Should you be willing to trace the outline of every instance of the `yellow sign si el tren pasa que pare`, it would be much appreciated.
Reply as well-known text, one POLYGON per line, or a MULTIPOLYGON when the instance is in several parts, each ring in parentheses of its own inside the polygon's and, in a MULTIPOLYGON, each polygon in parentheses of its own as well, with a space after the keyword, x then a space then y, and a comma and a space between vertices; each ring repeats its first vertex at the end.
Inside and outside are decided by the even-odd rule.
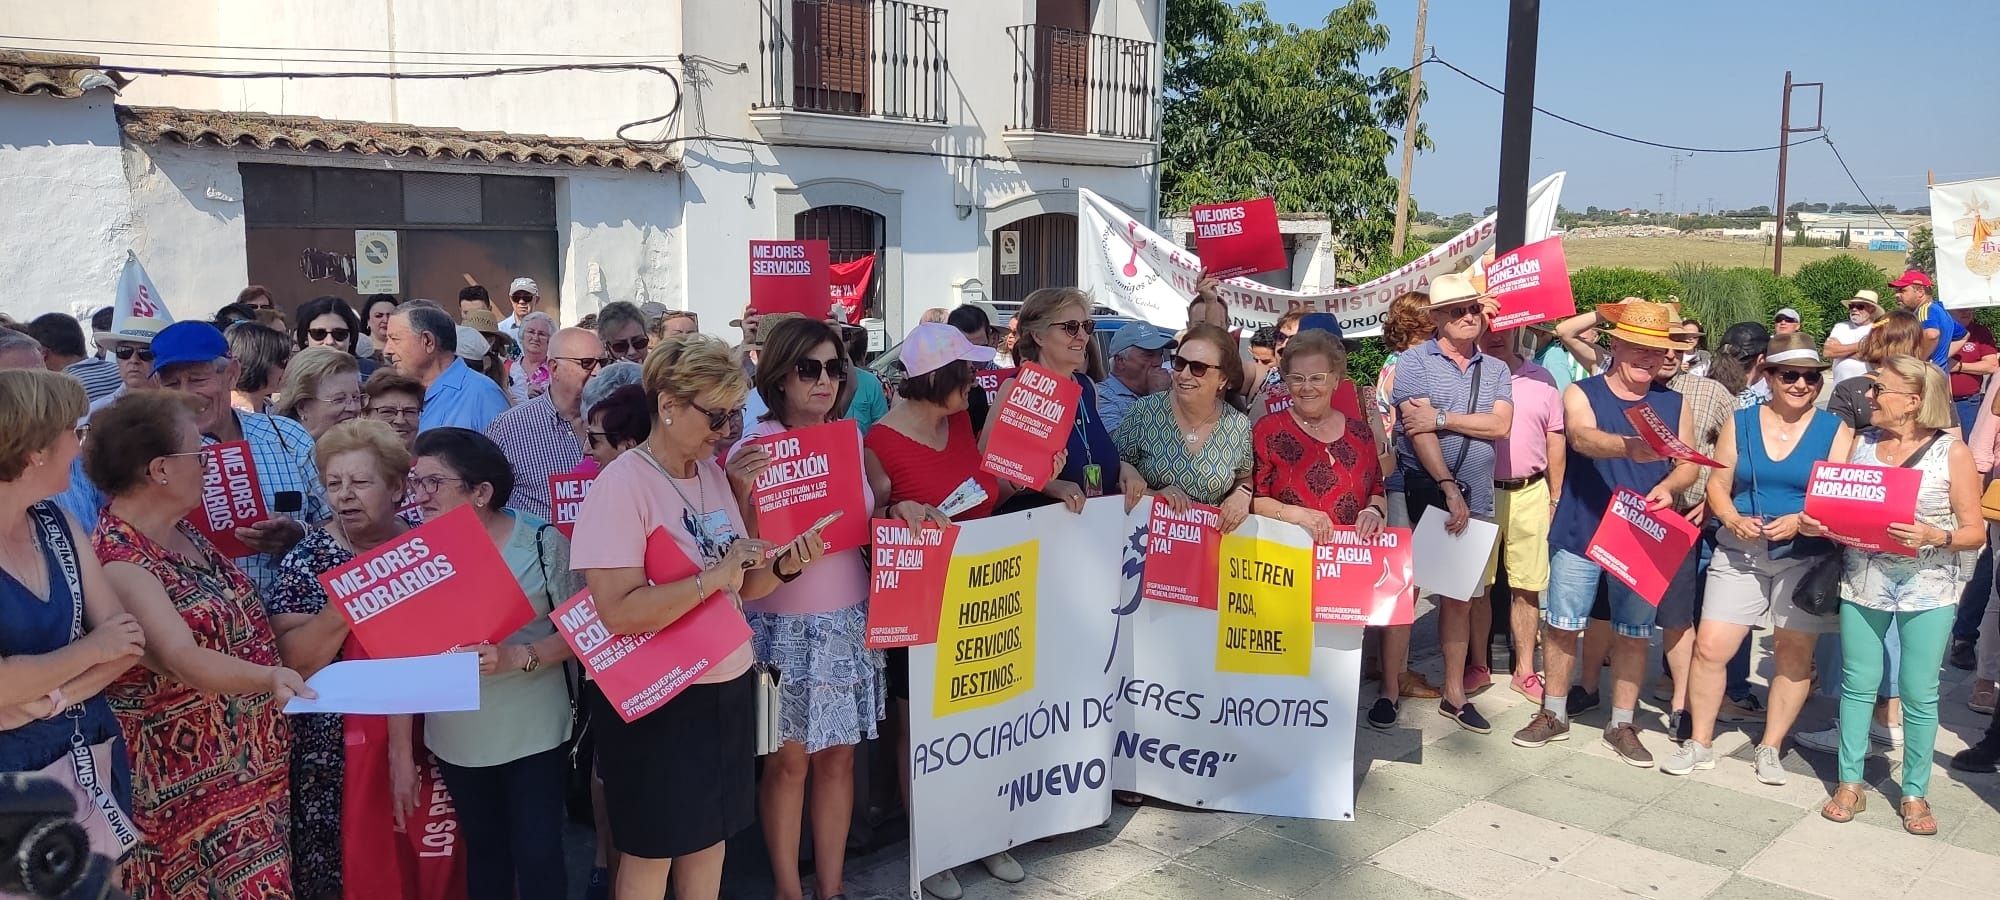
POLYGON ((1302 676, 1309 675, 1314 641, 1311 594, 1311 549, 1238 533, 1223 536, 1220 557, 1216 670, 1222 672, 1302 676))
POLYGON ((1036 604, 1039 573, 1039 542, 1029 541, 987 553, 969 556, 954 555, 946 582, 937 643, 936 678, 933 693, 933 716, 938 718, 999 703, 1031 691, 1034 681, 1036 604))

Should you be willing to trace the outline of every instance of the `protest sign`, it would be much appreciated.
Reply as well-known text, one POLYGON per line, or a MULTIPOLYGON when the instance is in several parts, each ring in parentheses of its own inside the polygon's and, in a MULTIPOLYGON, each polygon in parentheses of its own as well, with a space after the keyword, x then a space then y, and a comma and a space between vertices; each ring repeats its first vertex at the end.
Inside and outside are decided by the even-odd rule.
POLYGON ((620 717, 630 723, 668 702, 750 639, 748 626, 725 593, 711 594, 666 628, 634 635, 613 635, 602 622, 589 591, 580 592, 554 610, 556 628, 620 717))
POLYGON ((933 715, 940 717, 1004 702, 1032 690, 1035 679, 1035 632, 1039 563, 1039 543, 1030 541, 976 555, 954 553, 946 578, 936 644, 940 649, 933 688, 933 715))
POLYGON ((1499 331, 1566 318, 1575 314, 1575 304, 1560 237, 1553 237, 1523 246, 1498 256, 1485 268, 1486 290, 1499 304, 1499 311, 1490 325, 1492 330, 1499 331))
POLYGON ((1994 280, 2000 273, 2000 177, 1934 184, 1930 186, 1931 232, 1935 241, 1936 297, 1949 308, 1967 308, 2000 305, 2000 287, 1994 280))
POLYGON ((1222 539, 1217 632, 1217 671, 1233 673, 1301 676, 1309 674, 1313 627, 1311 549, 1309 539, 1301 540, 1302 530, 1272 529, 1270 519, 1255 518, 1222 539))
POLYGON ((1264 197, 1250 200, 1192 206, 1190 213, 1195 231, 1196 248, 1210 274, 1218 279, 1283 269, 1289 266, 1279 232, 1279 222, 1273 198, 1264 197))
POLYGON ((1617 489, 1586 549, 1586 556, 1656 607, 1699 536, 1699 528, 1672 509, 1648 510, 1646 497, 1625 487, 1617 489))
POLYGON ((819 533, 829 555, 858 547, 867 541, 870 510, 865 494, 859 430, 853 419, 842 419, 829 423, 792 430, 750 442, 766 447, 771 462, 756 478, 751 496, 760 538, 780 547, 796 539, 827 514, 841 513, 819 533))
POLYGON ((1890 467, 1820 461, 1813 465, 1806 491, 1804 512, 1824 525, 1830 538, 1844 545, 1866 551, 1916 556, 1918 552, 1889 535, 1888 525, 1913 523, 1922 479, 1921 470, 1905 467, 1890 467))
POLYGON ((1645 441, 1654 452, 1666 458, 1690 461, 1709 468, 1722 468, 1723 464, 1700 453, 1680 438, 1675 429, 1667 425, 1650 405, 1641 403, 1627 408, 1625 415, 1635 429, 1638 437, 1645 441))
POLYGON ((792 312, 817 320, 826 318, 830 305, 828 242, 823 240, 787 241, 749 241, 751 306, 763 314, 792 312))
POLYGON ((861 320, 876 260, 875 254, 863 255, 847 262, 829 264, 829 294, 830 306, 835 312, 835 318, 846 325, 857 325, 861 320))
POLYGON ((871 649, 936 643, 944 585, 957 533, 957 527, 948 528, 929 526, 913 532, 903 520, 875 520, 871 524, 873 539, 866 644, 871 649))
POLYGON ((317 577, 329 599, 350 623, 355 638, 373 659, 433 654, 484 642, 499 643, 533 619, 535 614, 517 580, 470 505, 464 505, 317 577))
POLYGON ((565 537, 571 537, 585 496, 594 482, 595 475, 567 474, 557 474, 549 476, 549 495, 551 499, 551 521, 565 537))
POLYGON ((1411 542, 1417 583, 1423 591, 1457 600, 1469 600, 1486 589, 1484 574, 1492 560, 1498 535, 1498 526, 1494 523, 1471 517, 1460 534, 1452 536, 1445 528, 1446 516, 1443 510, 1433 509, 1426 513, 1413 531, 1411 542))
POLYGON ((1312 620, 1316 623, 1356 626, 1409 625, 1414 621, 1412 529, 1386 527, 1370 541, 1362 541, 1354 528, 1335 526, 1332 542, 1314 545, 1312 620))
POLYGON ((203 534, 226 558, 236 558, 251 555, 256 552, 235 535, 236 529, 259 523, 270 519, 248 443, 241 440, 204 446, 204 474, 202 504, 188 515, 187 521, 203 534))
POLYGON ((999 388, 1006 380, 1015 376, 1018 370, 1014 368, 1006 368, 980 371, 975 374, 975 380, 980 389, 984 391, 989 404, 996 403, 999 388))
POLYGON ((1216 575, 1221 545, 1220 510, 1211 506, 1193 503, 1186 514, 1177 513, 1164 501, 1156 497, 1151 500, 1152 507, 1141 587, 1141 600, 1176 603, 1212 610, 1218 607, 1216 575))
POLYGON ((1081 385, 1031 362, 1021 366, 1010 395, 988 416, 988 441, 981 465, 983 470, 1021 486, 1039 490, 1055 475, 1054 455, 1066 446, 1081 400, 1081 385))

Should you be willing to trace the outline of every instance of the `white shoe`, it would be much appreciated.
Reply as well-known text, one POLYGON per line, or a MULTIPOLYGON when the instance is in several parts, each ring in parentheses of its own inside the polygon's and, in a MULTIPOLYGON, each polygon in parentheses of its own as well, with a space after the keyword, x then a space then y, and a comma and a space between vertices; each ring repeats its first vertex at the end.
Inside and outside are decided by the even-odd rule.
POLYGON ((1900 749, 1904 742, 1903 727, 1899 724, 1885 725, 1871 721, 1870 732, 1870 738, 1873 743, 1885 745, 1893 749, 1900 749))
POLYGON ((1837 724, 1818 731, 1794 733, 1792 739, 1798 747, 1825 753, 1838 753, 1840 741, 1839 728, 1837 724))
POLYGON ((965 894, 954 872, 950 868, 921 880, 921 885, 924 891, 941 900, 961 900, 965 894))
POLYGON ((1025 880, 1026 875, 1022 866, 1007 852, 1003 851, 983 858, 979 861, 993 877, 1006 883, 1019 883, 1025 880))

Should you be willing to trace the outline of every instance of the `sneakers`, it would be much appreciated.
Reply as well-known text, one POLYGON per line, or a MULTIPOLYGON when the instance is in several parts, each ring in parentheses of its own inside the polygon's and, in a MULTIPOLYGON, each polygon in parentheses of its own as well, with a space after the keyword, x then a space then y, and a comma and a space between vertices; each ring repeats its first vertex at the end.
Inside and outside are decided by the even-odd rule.
POLYGON ((1690 716, 1686 710, 1674 710, 1669 715, 1667 721, 1667 731, 1673 741, 1678 744, 1683 744, 1690 741, 1692 733, 1690 716))
POLYGON ((1490 733, 1491 729, 1490 723, 1479 713, 1470 701, 1458 707, 1454 707, 1447 701, 1439 701, 1439 714, 1454 720, 1465 730, 1480 734, 1490 733))
POLYGON ((1737 699, 1725 697, 1719 710, 1718 721, 1735 724, 1765 721, 1766 711, 1763 705, 1754 694, 1746 694, 1743 698, 1737 699))
POLYGON ((979 861, 992 877, 1007 883, 1019 883, 1025 880, 1026 874, 1023 868, 1009 853, 1002 851, 983 858, 979 861))
MULTIPOLYGON (((1837 723, 1819 731, 1794 734, 1794 741, 1802 747, 1825 753, 1838 753, 1840 740, 1839 727, 1837 723)), ((1869 735, 1871 743, 1893 749, 1900 748, 1903 742, 1903 728, 1899 725, 1885 725, 1871 721, 1869 735)))
POLYGON ((1629 765, 1641 768, 1652 768, 1655 764, 1653 756, 1643 745, 1635 726, 1628 722, 1610 727, 1604 732, 1603 743, 1629 765))
POLYGON ((1760 745, 1756 748, 1753 763, 1756 778, 1763 784, 1777 786, 1787 784, 1787 774, 1781 763, 1780 751, 1774 747, 1760 745))
POLYGON ((1544 746, 1553 741, 1568 741, 1570 728, 1568 722, 1560 720, 1553 713, 1545 710, 1538 710, 1528 724, 1514 734, 1512 741, 1514 745, 1527 748, 1536 748, 1544 746))
POLYGON ((921 885, 925 892, 941 900, 962 900, 964 892, 953 870, 947 869, 922 880, 921 885))
POLYGON ((1991 773, 2000 772, 2000 741, 1988 736, 1971 747, 1954 755, 1949 764, 1951 769, 1976 773, 1991 773))
POLYGON ((1904 743, 1903 727, 1899 724, 1885 725, 1871 721, 1870 730, 1870 738, 1871 742, 1889 747, 1893 749, 1900 749, 1904 743))
POLYGON ((1367 723, 1374 728, 1385 730, 1392 728, 1398 723, 1398 704, 1386 697, 1380 697, 1367 713, 1367 723))
POLYGON ((1399 679, 1399 696, 1404 699, 1428 700, 1441 698, 1441 691, 1430 683, 1421 673, 1406 670, 1399 679))
POLYGON ((1994 712, 1996 701, 2000 701, 2000 686, 1994 682, 1976 679, 1968 700, 1968 705, 1971 710, 1981 714, 1990 715, 1994 712))
POLYGON ((1510 679, 1510 688, 1538 705, 1544 701, 1544 684, 1543 677, 1538 673, 1528 673, 1524 676, 1517 675, 1510 679))
POLYGON ((1660 770, 1669 775, 1684 776, 1698 770, 1712 770, 1715 766, 1714 750, 1691 740, 1682 743, 1678 750, 1660 765, 1660 770))
POLYGON ((1486 690, 1491 686, 1492 678, 1492 670, 1486 666, 1467 666, 1464 674, 1463 687, 1467 696, 1471 697, 1486 690))
POLYGON ((1566 699, 1566 712, 1572 718, 1596 708, 1601 704, 1600 692, 1588 691, 1579 686, 1572 688, 1566 699))
POLYGON ((1977 668, 1976 646, 1974 641, 1955 638, 1951 640, 1947 657, 1950 665, 1961 670, 1971 671, 1977 668))

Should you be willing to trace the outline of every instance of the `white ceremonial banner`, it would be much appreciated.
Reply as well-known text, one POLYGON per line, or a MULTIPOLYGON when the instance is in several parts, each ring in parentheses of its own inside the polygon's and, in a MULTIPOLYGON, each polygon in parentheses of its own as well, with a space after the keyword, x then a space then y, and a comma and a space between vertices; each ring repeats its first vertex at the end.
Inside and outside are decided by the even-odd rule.
MULTIPOLYGON (((1186 326, 1186 308, 1203 268, 1193 251, 1174 245, 1092 191, 1079 189, 1078 285, 1099 304, 1168 329, 1179 329, 1186 326)), ((1496 216, 1487 216, 1469 229, 1391 273, 1359 286, 1318 293, 1302 293, 1272 288, 1245 277, 1223 280, 1222 295, 1230 309, 1232 326, 1250 328, 1273 323, 1292 307, 1336 313, 1348 338, 1378 335, 1392 300, 1409 291, 1426 291, 1435 276, 1464 270, 1493 250, 1496 216)), ((1531 186, 1528 202, 1526 241, 1531 243, 1551 236, 1565 173, 1556 173, 1531 186)))
MULTIPOLYGON (((1109 818, 1113 788, 1139 791, 1170 802, 1221 810, 1350 820, 1361 629, 1310 625, 1309 589, 1284 591, 1286 604, 1305 596, 1304 626, 1285 635, 1312 634, 1308 675, 1269 675, 1216 672, 1224 636, 1239 629, 1217 627, 1219 611, 1137 599, 1150 503, 1127 515, 1118 496, 1092 500, 1079 516, 1056 506, 961 524, 948 575, 936 644, 910 648, 912 789, 910 897, 918 898, 921 878, 1033 840, 1096 826, 1109 818)), ((1255 518, 1228 539, 1254 532, 1256 541, 1310 559, 1310 543, 1302 529, 1255 518)))
POLYGON ((2000 177, 1931 185, 1930 190, 1938 298, 1949 308, 2000 306, 2000 287, 1994 280, 2000 273, 2000 177))

